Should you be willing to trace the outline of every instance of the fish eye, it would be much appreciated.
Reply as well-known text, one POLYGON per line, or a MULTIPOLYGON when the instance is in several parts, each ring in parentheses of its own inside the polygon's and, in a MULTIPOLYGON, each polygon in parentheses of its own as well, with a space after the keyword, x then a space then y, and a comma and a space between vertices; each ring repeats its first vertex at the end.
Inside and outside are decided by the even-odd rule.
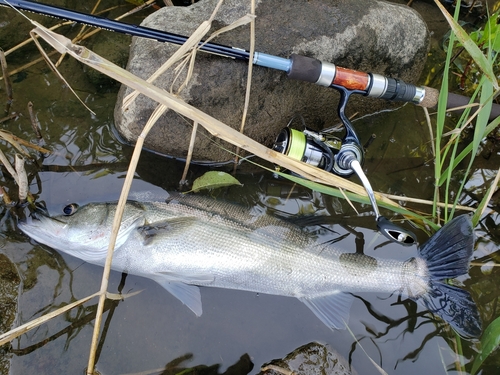
POLYGON ((63 208, 63 214, 66 216, 70 216, 72 215, 78 210, 79 206, 79 205, 75 203, 70 203, 72 204, 69 204, 63 208))

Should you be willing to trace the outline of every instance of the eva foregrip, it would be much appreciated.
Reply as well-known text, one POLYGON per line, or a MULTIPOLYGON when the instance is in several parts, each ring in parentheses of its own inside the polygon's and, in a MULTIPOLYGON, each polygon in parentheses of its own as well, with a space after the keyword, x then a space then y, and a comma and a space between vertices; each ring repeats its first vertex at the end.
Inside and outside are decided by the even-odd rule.
POLYGON ((316 83, 320 77, 322 70, 322 61, 312 58, 295 54, 290 55, 291 67, 288 73, 288 78, 307 82, 316 83))

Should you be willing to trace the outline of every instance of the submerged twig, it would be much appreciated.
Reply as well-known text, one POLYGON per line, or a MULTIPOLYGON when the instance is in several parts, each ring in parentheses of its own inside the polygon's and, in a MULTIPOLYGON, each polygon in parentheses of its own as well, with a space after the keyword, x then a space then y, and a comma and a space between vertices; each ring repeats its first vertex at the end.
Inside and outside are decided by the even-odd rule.
POLYGON ((43 136, 42 136, 40 123, 37 118, 33 111, 33 103, 30 101, 27 106, 28 106, 28 110, 30 117, 32 127, 35 134, 39 142, 43 141, 43 136))
POLYGON ((13 99, 13 95, 12 84, 9 75, 7 71, 7 63, 5 57, 4 51, 0 48, 0 63, 2 72, 2 76, 6 78, 4 80, 5 84, 5 88, 7 96, 7 101, 5 111, 5 113, 9 113, 10 109, 13 99))
POLYGON ((17 112, 16 114, 15 112, 5 117, 0 119, 0 123, 2 123, 13 119, 18 117, 19 116, 17 112))
POLYGON ((433 157, 435 158, 436 154, 435 150, 433 128, 432 130, 432 125, 428 109, 425 107, 420 107, 423 108, 430 136, 430 140, 432 152, 433 157))

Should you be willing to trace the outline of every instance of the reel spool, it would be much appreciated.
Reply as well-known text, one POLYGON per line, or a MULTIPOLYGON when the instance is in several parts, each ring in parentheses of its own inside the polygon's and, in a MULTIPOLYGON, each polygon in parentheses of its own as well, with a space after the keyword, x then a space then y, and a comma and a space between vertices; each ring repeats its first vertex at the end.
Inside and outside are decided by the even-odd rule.
POLYGON ((323 134, 314 132, 307 129, 301 131, 287 127, 282 129, 278 135, 272 148, 276 151, 285 154, 292 158, 306 163, 327 171, 331 172, 334 165, 334 155, 340 150, 341 140, 331 136, 327 137, 323 134))

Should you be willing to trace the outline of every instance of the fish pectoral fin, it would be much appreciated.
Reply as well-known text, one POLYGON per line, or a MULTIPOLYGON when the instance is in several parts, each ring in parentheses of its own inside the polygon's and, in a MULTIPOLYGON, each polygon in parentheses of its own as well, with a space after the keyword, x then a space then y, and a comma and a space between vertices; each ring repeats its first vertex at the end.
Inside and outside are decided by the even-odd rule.
POLYGON ((154 224, 144 225, 137 228, 137 231, 142 238, 143 242, 143 245, 148 245, 152 243, 155 239, 161 238, 162 235, 172 236, 177 234, 181 234, 194 224, 198 219, 194 217, 182 217, 180 218, 170 219, 153 223, 154 224))
POLYGON ((349 318, 350 309, 353 301, 353 296, 350 294, 338 291, 331 294, 317 297, 302 297, 298 299, 308 306, 315 315, 326 325, 332 329, 345 329, 349 318))
POLYGON ((202 315, 202 307, 201 296, 199 287, 193 285, 189 285, 178 281, 174 281, 167 277, 154 277, 155 281, 157 282, 174 296, 178 299, 198 316, 198 317, 202 315))

